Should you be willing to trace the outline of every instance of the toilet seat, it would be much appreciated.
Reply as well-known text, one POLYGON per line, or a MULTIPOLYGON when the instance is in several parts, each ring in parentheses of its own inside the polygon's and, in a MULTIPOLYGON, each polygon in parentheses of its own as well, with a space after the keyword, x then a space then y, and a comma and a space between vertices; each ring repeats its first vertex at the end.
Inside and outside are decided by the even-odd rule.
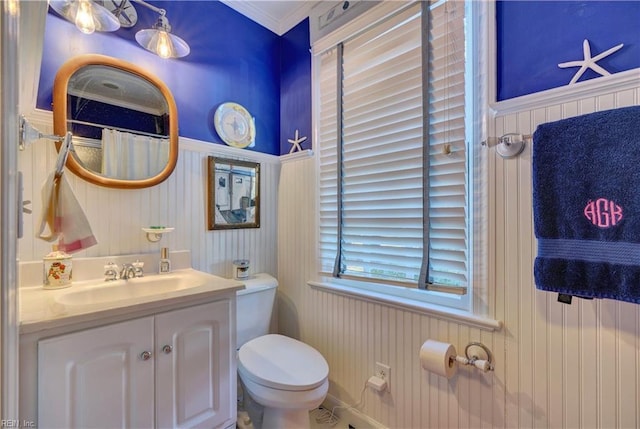
POLYGON ((269 388, 287 391, 302 391, 311 390, 323 385, 326 381, 328 376, 328 365, 323 356, 315 349, 295 339, 277 334, 271 334, 256 338, 244 344, 238 352, 238 370, 241 376, 255 383, 269 388))

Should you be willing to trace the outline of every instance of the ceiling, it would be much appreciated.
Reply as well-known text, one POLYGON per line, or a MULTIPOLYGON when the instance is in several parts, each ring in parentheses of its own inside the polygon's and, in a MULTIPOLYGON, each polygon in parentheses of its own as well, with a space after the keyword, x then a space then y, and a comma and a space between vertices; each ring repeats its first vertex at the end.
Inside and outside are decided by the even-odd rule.
POLYGON ((317 0, 281 0, 277 1, 273 0, 219 0, 223 3, 279 35, 282 35, 308 16, 311 10, 316 4, 321 2, 317 0))

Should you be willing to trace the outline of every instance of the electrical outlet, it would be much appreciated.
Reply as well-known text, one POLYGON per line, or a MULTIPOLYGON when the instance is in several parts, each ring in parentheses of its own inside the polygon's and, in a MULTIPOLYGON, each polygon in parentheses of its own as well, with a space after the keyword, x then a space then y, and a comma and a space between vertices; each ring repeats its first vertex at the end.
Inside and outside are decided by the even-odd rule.
POLYGON ((387 391, 390 391, 391 374, 391 370, 390 366, 387 365, 379 362, 376 362, 375 367, 375 375, 380 378, 384 379, 387 383, 387 391))

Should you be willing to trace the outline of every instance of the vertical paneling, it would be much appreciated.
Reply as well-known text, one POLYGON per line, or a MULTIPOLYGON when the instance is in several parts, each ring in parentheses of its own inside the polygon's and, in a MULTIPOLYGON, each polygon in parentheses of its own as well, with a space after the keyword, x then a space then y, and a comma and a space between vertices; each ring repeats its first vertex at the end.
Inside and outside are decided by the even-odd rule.
POLYGON ((617 400, 616 406, 617 406, 616 412, 619 417, 618 425, 621 427, 638 427, 639 422, 638 415, 638 402, 637 393, 639 372, 638 367, 640 356, 638 352, 640 344, 638 340, 639 336, 638 328, 639 324, 638 316, 638 312, 633 312, 634 304, 626 303, 617 303, 617 322, 619 333, 616 346, 618 359, 616 379, 620 380, 616 394, 617 400), (624 317, 627 313, 630 317, 624 317))
MULTIPOLYGON (((279 274, 279 331, 307 342, 323 353, 330 365, 331 395, 346 403, 356 404, 367 378, 372 375, 376 360, 392 366, 391 392, 380 395, 367 389, 360 411, 383 424, 393 428, 608 427, 633 428, 640 427, 640 306, 605 300, 576 300, 572 306, 559 305, 553 295, 535 290, 531 266, 536 252, 531 210, 531 146, 517 158, 503 161, 491 150, 489 155, 491 232, 492 290, 494 315, 505 323, 502 332, 492 333, 423 315, 310 289, 305 283, 316 276, 316 163, 312 156, 281 163, 261 158, 261 229, 214 231, 206 230, 206 154, 213 154, 214 146, 191 144, 181 150, 176 170, 164 184, 144 190, 114 190, 97 187, 66 174, 89 219, 100 244, 77 255, 82 256, 158 252, 160 247, 191 250, 194 268, 230 277, 232 260, 240 257, 252 260, 252 270, 279 274), (461 351, 468 342, 480 340, 493 350, 496 360, 496 372, 483 374, 462 367, 451 381, 423 371, 418 362, 418 348, 428 338, 451 342, 461 351), (152 224, 172 225, 177 229, 158 243, 149 243, 139 228, 152 224)), ((42 206, 40 188, 55 164, 54 144, 40 141, 19 154, 19 169, 25 173, 25 199, 31 199, 34 214, 25 216, 25 237, 18 241, 20 260, 37 260, 49 251, 49 244, 35 238, 42 206)), ((538 124, 604 109, 640 104, 640 88, 494 118, 492 126, 496 136, 511 132, 531 134, 538 124)), ((50 119, 33 123, 43 132, 51 132, 50 119)))
MULTIPOLYGON (((493 212, 495 230, 488 232, 489 237, 493 237, 494 247, 491 252, 495 254, 494 260, 495 269, 491 278, 495 278, 495 284, 506 284, 505 274, 507 269, 505 244, 508 238, 505 234, 506 212, 506 198, 504 182, 501 178, 506 177, 504 164, 493 150, 490 154, 489 189, 493 191, 489 206, 489 210, 493 212)), ((486 428, 485 418, 487 423, 497 428, 505 426, 506 407, 508 403, 506 386, 498 384, 493 385, 490 405, 491 413, 487 414, 485 402, 480 408, 483 425, 486 428)), ((504 358, 508 351, 507 340, 510 335, 500 335, 498 342, 503 359, 496 360, 495 376, 504 381, 508 363, 504 358)), ((500 320, 506 320, 508 307, 506 303, 506 288, 496 287, 495 292, 495 316, 500 320)), ((494 125, 494 134, 498 136, 508 133, 504 118, 496 118, 494 125)), ((504 328, 506 334, 510 334, 512 327, 507 324, 504 328)))
MULTIPOLYGON (((160 248, 165 246, 172 250, 191 250, 193 268, 227 277, 232 277, 232 260, 239 258, 250 259, 252 271, 277 275, 277 199, 280 163, 277 157, 249 152, 239 154, 245 159, 254 159, 261 163, 261 228, 223 231, 208 231, 206 222, 207 154, 237 158, 236 152, 231 155, 218 149, 219 145, 190 141, 186 144, 181 138, 181 147, 176 168, 167 180, 154 187, 136 190, 109 189, 90 184, 68 172, 64 173, 88 218, 99 244, 74 255, 80 257, 160 252, 160 248), (172 233, 165 234, 159 243, 150 243, 140 228, 150 225, 162 225, 176 227, 172 233)), ((33 215, 25 215, 25 235, 18 243, 19 257, 22 261, 39 260, 51 250, 50 244, 35 237, 42 213, 41 188, 47 177, 53 170, 57 158, 53 142, 43 140, 29 146, 25 151, 19 153, 19 169, 25 173, 24 198, 32 201, 33 215)), ((30 121, 43 133, 52 133, 51 114, 45 112, 30 121)), ((157 267, 144 267, 149 273, 157 267)))
MULTIPOLYGON (((575 300, 571 307, 558 303, 555 295, 536 290, 533 280, 533 263, 536 253, 532 216, 531 143, 525 152, 515 159, 504 160, 489 149, 489 225, 495 225, 489 232, 492 296, 492 311, 505 325, 501 331, 493 333, 428 316, 313 290, 306 285, 307 280, 316 278, 315 239, 315 163, 309 158, 282 164, 278 223, 280 292, 293 300, 286 311, 296 313, 296 318, 287 317, 287 324, 294 322, 299 326, 281 326, 282 330, 301 333, 301 337, 323 353, 330 365, 331 395, 349 405, 357 403, 363 384, 372 373, 376 360, 391 365, 393 381, 390 394, 380 395, 366 390, 360 411, 386 426, 396 428, 513 428, 517 427, 558 428, 640 428, 640 306, 608 300, 575 300), (480 340, 492 349, 496 360, 496 372, 484 374, 463 367, 451 381, 422 371, 418 359, 418 347, 428 338, 451 342, 461 351, 468 342, 480 340), (293 222, 294 212, 306 221, 293 222)), ((490 125, 495 136, 513 132, 532 134, 538 124, 605 109, 640 104, 640 89, 632 89, 499 116, 490 125)))

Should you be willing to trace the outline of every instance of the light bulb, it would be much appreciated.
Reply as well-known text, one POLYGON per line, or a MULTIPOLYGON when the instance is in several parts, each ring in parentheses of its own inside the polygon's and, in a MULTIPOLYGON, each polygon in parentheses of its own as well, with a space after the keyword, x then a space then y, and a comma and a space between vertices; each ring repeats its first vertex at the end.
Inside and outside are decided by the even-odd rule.
POLYGON ((164 59, 170 58, 174 56, 173 44, 167 32, 165 31, 158 31, 158 39, 156 47, 156 51, 157 55, 164 59))
POLYGON ((78 8, 75 19, 75 23, 77 28, 81 31, 86 34, 91 34, 95 31, 96 27, 93 15, 92 7, 90 1, 86 0, 79 0, 78 8))

